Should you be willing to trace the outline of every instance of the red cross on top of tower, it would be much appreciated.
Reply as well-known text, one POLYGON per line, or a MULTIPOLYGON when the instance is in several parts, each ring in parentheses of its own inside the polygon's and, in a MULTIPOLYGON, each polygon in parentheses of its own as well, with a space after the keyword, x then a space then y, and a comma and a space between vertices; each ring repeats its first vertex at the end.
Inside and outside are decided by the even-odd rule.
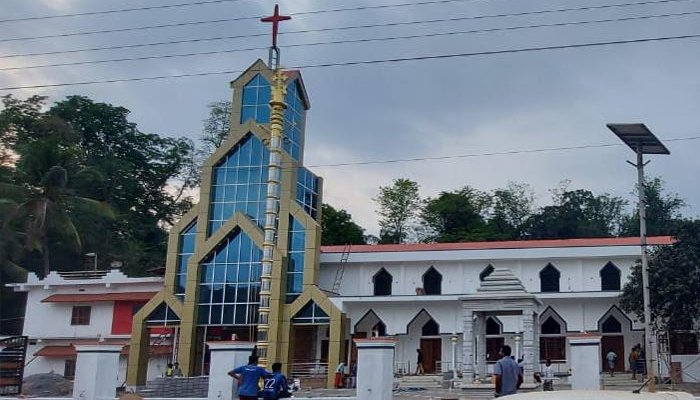
POLYGON ((274 13, 272 16, 261 18, 261 22, 268 22, 272 23, 272 47, 275 48, 277 47, 277 42, 278 28, 279 22, 291 19, 291 16, 284 16, 279 14, 279 6, 276 4, 274 8, 274 13))

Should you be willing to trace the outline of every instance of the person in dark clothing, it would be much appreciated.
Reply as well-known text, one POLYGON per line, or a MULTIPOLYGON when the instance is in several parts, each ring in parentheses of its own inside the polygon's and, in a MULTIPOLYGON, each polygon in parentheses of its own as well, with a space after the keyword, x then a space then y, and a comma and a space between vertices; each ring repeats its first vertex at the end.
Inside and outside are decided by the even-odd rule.
POLYGON ((415 374, 418 375, 422 375, 425 373, 423 363, 424 362, 423 358, 423 354, 421 350, 417 348, 417 359, 416 370, 415 374))
POLYGON ((287 379, 281 371, 282 363, 274 363, 272 366, 272 374, 265 379, 264 386, 262 393, 262 398, 267 399, 276 400, 282 398, 292 397, 288 390, 288 384, 287 379))

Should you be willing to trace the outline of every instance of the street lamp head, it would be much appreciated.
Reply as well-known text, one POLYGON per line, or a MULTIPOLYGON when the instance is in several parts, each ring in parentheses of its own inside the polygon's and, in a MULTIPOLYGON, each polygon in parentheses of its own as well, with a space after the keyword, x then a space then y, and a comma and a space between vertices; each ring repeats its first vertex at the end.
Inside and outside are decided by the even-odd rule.
POLYGON ((90 253, 86 253, 85 256, 92 257, 96 257, 97 255, 96 253, 92 252, 90 253))
POLYGON ((643 154, 663 154, 667 155, 671 153, 658 138, 642 123, 631 123, 619 124, 611 123, 605 125, 616 135, 636 153, 640 152, 643 154))

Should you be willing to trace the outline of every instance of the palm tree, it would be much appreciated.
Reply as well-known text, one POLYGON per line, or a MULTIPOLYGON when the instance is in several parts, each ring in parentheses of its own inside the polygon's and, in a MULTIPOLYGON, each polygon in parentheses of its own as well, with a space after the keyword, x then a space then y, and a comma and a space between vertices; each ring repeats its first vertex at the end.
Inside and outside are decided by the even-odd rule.
POLYGON ((17 265, 16 260, 20 257, 22 250, 20 235, 13 228, 19 213, 19 207, 17 203, 6 199, 0 199, 0 287, 6 282, 20 282, 25 280, 28 270, 17 265))
POLYGON ((15 199, 18 203, 17 211, 18 217, 24 221, 25 247, 29 250, 39 251, 42 255, 43 272, 45 277, 50 271, 50 248, 49 237, 54 235, 71 244, 75 251, 80 252, 82 245, 80 236, 70 216, 71 211, 77 211, 93 213, 97 215, 113 218, 114 214, 110 206, 103 202, 75 195, 67 188, 68 174, 63 166, 54 165, 45 173, 38 188, 5 183, 0 183, 0 198, 15 199))

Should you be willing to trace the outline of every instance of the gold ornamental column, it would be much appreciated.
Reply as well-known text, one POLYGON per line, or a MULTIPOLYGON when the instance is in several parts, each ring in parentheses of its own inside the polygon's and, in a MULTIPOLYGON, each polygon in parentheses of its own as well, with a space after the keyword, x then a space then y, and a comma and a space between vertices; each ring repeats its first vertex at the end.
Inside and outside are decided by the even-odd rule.
POLYGON ((274 72, 270 105, 271 110, 270 119, 270 140, 269 147, 270 157, 268 167, 268 173, 265 218, 261 281, 260 300, 258 315, 257 350, 261 365, 266 366, 269 343, 269 333, 270 327, 269 322, 272 272, 275 248, 277 243, 277 231, 279 212, 280 184, 281 174, 281 160, 283 133, 284 111, 287 107, 284 101, 286 92, 285 77, 278 67, 274 72))

